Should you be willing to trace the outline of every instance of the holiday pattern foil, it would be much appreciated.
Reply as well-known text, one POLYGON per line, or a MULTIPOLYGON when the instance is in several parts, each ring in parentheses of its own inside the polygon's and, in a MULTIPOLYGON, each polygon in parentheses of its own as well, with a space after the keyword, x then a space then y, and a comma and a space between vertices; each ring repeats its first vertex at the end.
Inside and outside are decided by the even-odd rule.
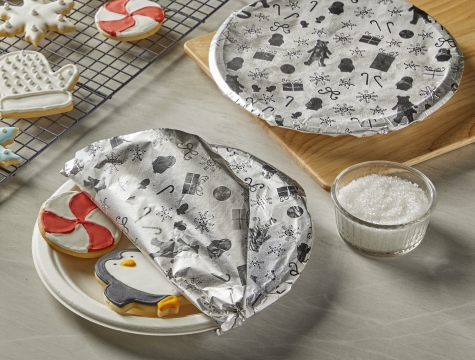
POLYGON ((245 152, 223 146, 211 146, 197 136, 174 130, 155 129, 116 137, 96 142, 77 152, 75 158, 66 163, 62 173, 73 180, 82 190, 87 191, 95 202, 117 225, 140 250, 149 256, 152 262, 202 311, 214 319, 219 326, 218 333, 227 331, 242 324, 245 319, 260 311, 288 292, 306 265, 313 242, 311 218, 306 208, 305 192, 297 183, 270 165, 245 152))
POLYGON ((211 43, 209 61, 211 73, 221 91, 239 105, 270 124, 300 131, 333 135, 346 134, 365 136, 398 130, 425 118, 446 103, 458 88, 463 71, 463 56, 455 41, 443 26, 423 11, 403 0, 323 0, 315 1, 293 0, 259 0, 230 15, 217 32, 211 43))

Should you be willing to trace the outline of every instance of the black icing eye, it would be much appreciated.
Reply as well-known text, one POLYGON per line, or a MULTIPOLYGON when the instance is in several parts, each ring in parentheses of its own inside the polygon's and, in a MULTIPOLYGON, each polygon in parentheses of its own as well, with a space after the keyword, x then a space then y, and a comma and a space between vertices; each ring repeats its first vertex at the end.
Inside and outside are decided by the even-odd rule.
POLYGON ((117 263, 113 263, 113 265, 117 265, 117 263))
POLYGON ((130 256, 132 258, 135 256, 130 256))

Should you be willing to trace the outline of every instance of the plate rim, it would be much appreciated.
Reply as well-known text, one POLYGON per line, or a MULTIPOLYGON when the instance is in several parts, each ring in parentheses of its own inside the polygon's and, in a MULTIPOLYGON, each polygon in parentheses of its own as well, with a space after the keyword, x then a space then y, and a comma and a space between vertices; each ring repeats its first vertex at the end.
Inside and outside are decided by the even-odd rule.
MULTIPOLYGON (((72 285, 68 283, 69 277, 57 267, 61 267, 55 252, 42 237, 36 221, 32 236, 32 256, 35 269, 44 286, 58 302, 77 315, 98 325, 115 330, 133 334, 157 336, 185 335, 199 333, 218 329, 217 324, 209 317, 202 313, 198 314, 188 315, 182 318, 174 318, 166 319, 119 315, 110 309, 104 304, 97 301, 78 289, 74 289, 72 285), (155 325, 158 321, 160 326, 155 325)), ((54 196, 66 191, 69 191, 76 186, 70 178, 51 195, 54 196)))

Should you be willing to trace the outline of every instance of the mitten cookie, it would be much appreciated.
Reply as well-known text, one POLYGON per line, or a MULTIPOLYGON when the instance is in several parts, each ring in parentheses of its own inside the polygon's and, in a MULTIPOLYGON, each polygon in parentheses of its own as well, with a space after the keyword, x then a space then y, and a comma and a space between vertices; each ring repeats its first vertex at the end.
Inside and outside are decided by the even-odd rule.
POLYGON ((44 239, 55 249, 70 255, 85 258, 90 258, 99 257, 113 250, 117 244, 121 236, 121 232, 114 224, 94 203, 86 193, 72 191, 60 194, 49 199, 44 203, 40 211, 38 222, 39 229, 44 239))
POLYGON ((22 162, 22 158, 10 150, 5 148, 9 144, 13 143, 15 138, 19 132, 19 129, 15 127, 0 127, 0 166, 3 167, 9 167, 7 166, 18 164, 22 162))
POLYGON ((99 282, 104 288, 104 300, 107 306, 119 314, 124 314, 133 309, 137 309, 147 314, 153 315, 161 317, 171 314, 177 314, 181 305, 189 304, 189 302, 167 278, 158 270, 152 265, 138 249, 127 249, 123 250, 116 250, 100 258, 95 265, 95 271, 96 277, 99 282))
POLYGON ((22 117, 26 118, 43 116, 61 113, 72 110, 73 104, 71 91, 79 79, 78 68, 72 64, 65 65, 56 72, 52 72, 50 65, 43 55, 34 51, 19 51, 0 55, 0 115, 5 118, 22 117))
POLYGON ((100 33, 109 38, 119 41, 136 41, 150 36, 159 30, 166 14, 158 4, 148 0, 113 0, 99 8, 95 16, 96 25, 100 33))
POLYGON ((47 31, 55 31, 62 34, 68 32, 75 31, 75 26, 67 19, 63 17, 70 12, 74 6, 74 0, 60 0, 56 1, 42 0, 24 0, 23 5, 17 6, 10 5, 7 1, 0 9, 0 19, 5 20, 4 24, 0 25, 0 36, 11 37, 25 33, 25 40, 31 43, 35 46, 38 46, 39 42, 44 38, 47 31))

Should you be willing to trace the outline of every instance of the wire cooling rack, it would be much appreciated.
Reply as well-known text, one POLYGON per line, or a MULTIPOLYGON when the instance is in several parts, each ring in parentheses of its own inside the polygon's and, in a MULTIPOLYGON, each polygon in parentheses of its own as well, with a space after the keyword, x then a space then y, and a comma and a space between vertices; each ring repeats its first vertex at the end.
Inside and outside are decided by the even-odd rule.
MULTIPOLYGON (((20 169, 26 165, 68 130, 106 101, 127 84, 170 48, 193 30, 229 0, 158 0, 159 4, 164 8, 166 15, 165 21, 157 34, 136 42, 118 42, 106 38, 98 32, 94 22, 94 16, 97 10, 105 2, 96 0, 75 0, 75 8, 68 16, 76 26, 76 31, 62 35, 54 32, 47 33, 39 48, 34 47, 20 36, 9 38, 2 38, 0 42, 0 53, 24 50, 32 50, 40 52, 47 58, 54 72, 66 64, 74 63, 78 67, 80 78, 73 92, 74 110, 63 114, 25 119, 0 119, 0 127, 9 126, 19 127, 20 131, 13 144, 7 147, 24 159, 21 165, 4 168, 0 167, 0 184, 12 176, 20 169)), ((21 5, 23 1, 8 1, 12 5, 21 5)))

